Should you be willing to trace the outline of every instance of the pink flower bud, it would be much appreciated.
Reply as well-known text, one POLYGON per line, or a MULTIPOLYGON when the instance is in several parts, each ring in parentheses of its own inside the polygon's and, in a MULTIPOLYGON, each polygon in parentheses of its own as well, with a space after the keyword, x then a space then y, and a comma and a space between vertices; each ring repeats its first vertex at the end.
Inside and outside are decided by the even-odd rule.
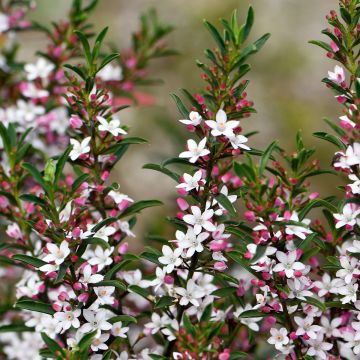
POLYGON ((339 51, 339 47, 338 46, 335 42, 331 41, 330 44, 330 46, 333 52, 337 52, 339 51))
POLYGON ((319 197, 319 193, 317 192, 313 192, 309 195, 309 199, 312 200, 313 200, 319 197))
POLYGON ((121 244, 118 249, 119 254, 126 254, 128 251, 128 242, 124 242, 126 243, 121 244))
POLYGON ((170 285, 172 285, 174 282, 174 278, 172 276, 168 275, 167 274, 164 278, 164 280, 165 284, 170 285))
POLYGON ((87 302, 88 298, 89 298, 89 294, 87 293, 83 293, 79 295, 78 298, 79 301, 84 303, 87 302))
POLYGON ((255 213, 252 211, 245 211, 244 216, 244 217, 247 221, 254 222, 256 219, 255 213))
POLYGON ((76 115, 72 114, 74 115, 71 115, 69 122, 70 123, 70 127, 72 127, 74 129, 78 129, 82 127, 83 123, 81 119, 76 115))
POLYGON ((179 207, 182 211, 184 211, 188 209, 189 208, 189 204, 188 203, 185 199, 181 198, 179 198, 176 200, 179 207))
POLYGON ((69 297, 67 293, 63 291, 58 295, 58 300, 61 301, 65 301, 69 299, 69 297))
POLYGON ((62 308, 60 304, 57 304, 56 303, 52 304, 52 306, 53 310, 57 312, 61 311, 62 308))
POLYGON ((101 178, 104 182, 105 181, 109 178, 110 174, 109 171, 105 171, 101 174, 101 178))
POLYGON ((78 291, 82 289, 82 284, 78 282, 77 282, 73 284, 73 289, 78 291))
POLYGON ((227 268, 227 264, 226 266, 225 262, 218 261, 220 262, 216 262, 214 265, 214 269, 221 272, 226 270, 227 268))
POLYGON ((291 340, 296 340, 297 338, 297 336, 295 332, 294 331, 290 333, 289 336, 291 340))

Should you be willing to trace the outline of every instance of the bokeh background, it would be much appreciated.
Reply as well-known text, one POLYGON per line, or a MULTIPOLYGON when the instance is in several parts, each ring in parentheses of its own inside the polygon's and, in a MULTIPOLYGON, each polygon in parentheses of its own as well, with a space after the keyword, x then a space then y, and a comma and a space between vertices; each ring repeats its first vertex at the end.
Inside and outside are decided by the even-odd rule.
MULTIPOLYGON (((239 16, 243 21, 250 3, 245 0, 101 0, 92 18, 96 31, 110 25, 109 39, 121 49, 129 45, 131 32, 137 29, 139 15, 151 7, 156 8, 162 21, 174 25, 176 29, 168 38, 169 45, 180 52, 179 56, 157 60, 150 68, 151 76, 165 80, 162 85, 145 89, 156 97, 155 106, 127 109, 120 114, 122 122, 131 126, 131 135, 146 137, 150 144, 132 147, 113 176, 120 183, 123 191, 135 199, 159 198, 166 204, 162 209, 150 210, 141 217, 135 231, 143 241, 143 234, 149 232, 164 233, 166 228, 164 218, 165 214, 175 214, 176 193, 173 181, 162 174, 142 169, 142 165, 149 162, 158 163, 166 158, 177 156, 184 147, 186 136, 183 126, 177 121, 180 117, 169 95, 183 87, 194 93, 202 86, 200 73, 195 64, 195 59, 203 59, 203 49, 214 46, 202 22, 204 18, 218 25, 221 17, 229 18, 233 9, 238 9, 239 16)), ((253 41, 267 31, 273 34, 261 52, 251 58, 252 71, 248 77, 251 81, 248 91, 250 99, 254 100, 258 113, 241 123, 246 132, 258 129, 261 133, 251 138, 249 146, 262 149, 276 138, 285 149, 290 151, 294 149, 296 131, 301 128, 306 145, 317 148, 317 155, 323 167, 329 166, 334 149, 312 136, 312 132, 324 130, 323 117, 337 118, 341 110, 321 80, 334 65, 325 55, 323 50, 307 42, 324 37, 320 33, 325 26, 325 17, 329 10, 336 7, 337 0, 253 0, 251 4, 255 11, 255 24, 251 37, 253 41)), ((37 0, 38 9, 29 15, 32 19, 45 23, 64 18, 69 8, 71 0, 37 0)), ((33 48, 42 48, 46 43, 42 34, 27 32, 21 39, 23 46, 21 56, 28 61, 33 60, 33 48)), ((334 181, 326 177, 314 182, 314 190, 320 191, 324 197, 333 191, 334 181)), ((133 246, 140 246, 140 242, 134 242, 133 246)))

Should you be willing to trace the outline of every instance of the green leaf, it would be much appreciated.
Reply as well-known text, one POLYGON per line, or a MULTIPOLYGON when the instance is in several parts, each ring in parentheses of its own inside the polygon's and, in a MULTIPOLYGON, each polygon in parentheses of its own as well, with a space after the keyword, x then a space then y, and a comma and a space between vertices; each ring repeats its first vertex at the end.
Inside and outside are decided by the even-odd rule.
POLYGON ((260 311, 256 310, 248 310, 243 312, 239 315, 239 318, 249 318, 264 317, 268 315, 260 311))
POLYGON ((151 262, 161 266, 161 265, 158 259, 159 255, 155 254, 156 253, 148 252, 144 251, 144 252, 140 254, 140 257, 151 262))
POLYGON ((96 233, 98 231, 102 228, 108 225, 112 224, 117 221, 117 218, 113 217, 109 217, 101 221, 91 229, 91 230, 92 233, 96 233))
POLYGON ((318 207, 324 207, 328 209, 334 213, 337 213, 337 207, 332 204, 324 199, 315 199, 311 201, 299 212, 299 219, 302 220, 311 209, 318 207))
POLYGON ((196 334, 196 330, 194 326, 187 315, 188 314, 184 314, 183 317, 183 322, 184 328, 187 334, 191 334, 195 339, 196 334))
POLYGON ((138 213, 142 210, 146 208, 158 206, 163 205, 163 203, 161 201, 157 200, 144 200, 135 203, 131 205, 122 212, 118 218, 119 219, 123 218, 124 217, 138 213))
POLYGON ((236 216, 236 211, 233 205, 228 198, 228 197, 223 194, 219 193, 215 198, 218 202, 221 205, 228 211, 231 216, 236 216))
POLYGON ((218 31, 212 24, 205 20, 204 19, 204 24, 208 30, 218 46, 222 54, 223 55, 227 54, 226 53, 225 43, 223 39, 220 35, 218 31))
POLYGON ((329 134, 325 132, 315 132, 313 135, 318 138, 322 139, 331 143, 343 150, 346 150, 346 146, 345 145, 338 137, 331 134, 329 134))
POLYGON ((184 119, 188 119, 189 115, 189 111, 188 110, 185 106, 180 98, 175 94, 171 94, 171 96, 174 100, 176 104, 179 111, 184 118, 184 119))
POLYGON ((112 53, 112 54, 106 56, 103 60, 99 67, 97 68, 97 72, 98 72, 107 65, 111 62, 117 58, 119 58, 120 54, 116 53, 112 53))
POLYGON ((72 185, 72 193, 73 193, 85 182, 89 179, 90 175, 88 174, 83 174, 77 178, 72 185))
POLYGON ((19 299, 15 304, 16 308, 28 310, 52 315, 56 312, 53 309, 50 304, 41 302, 39 301, 29 300, 25 299, 23 300, 19 299))
POLYGON ((81 43, 84 51, 84 53, 88 66, 91 67, 92 63, 92 59, 90 47, 89 43, 86 37, 82 32, 74 30, 76 31, 74 31, 81 43))
POLYGON ((143 169, 148 169, 160 172, 168 176, 174 180, 178 183, 180 182, 180 175, 179 175, 168 169, 163 166, 157 164, 153 164, 149 163, 150 164, 145 164, 143 167, 143 169))
POLYGON ((174 300, 172 297, 168 296, 163 296, 155 303, 154 308, 157 309, 158 309, 171 306, 173 304, 174 300))
POLYGON ((5 325, 0 326, 0 333, 15 332, 34 332, 35 330, 34 328, 26 326, 25 324, 17 323, 13 324, 5 325))
POLYGON ((111 318, 107 321, 110 322, 112 324, 116 323, 121 321, 121 322, 126 324, 131 323, 137 323, 137 319, 135 317, 127 315, 118 315, 116 316, 111 318))
POLYGON ((72 144, 71 146, 68 146, 58 160, 56 166, 54 182, 57 184, 60 179, 64 168, 70 152, 72 148, 72 144))
POLYGON ((120 290, 125 291, 126 291, 127 287, 126 286, 122 281, 118 280, 104 280, 102 281, 91 285, 94 287, 107 286, 112 286, 120 290))
POLYGON ((247 39, 249 35, 254 22, 254 12, 252 7, 250 6, 248 10, 246 21, 244 27, 241 32, 240 43, 242 43, 247 39))
POLYGON ((81 339, 78 344, 78 345, 80 352, 85 352, 87 353, 91 345, 94 338, 97 333, 96 329, 95 331, 90 332, 85 334, 81 339))
POLYGON ((259 168, 259 175, 262 176, 265 169, 272 153, 277 145, 277 141, 275 141, 271 143, 264 152, 261 158, 259 168))
POLYGON ((20 254, 16 254, 12 256, 12 259, 34 266, 36 268, 38 268, 42 266, 47 264, 47 263, 40 259, 27 255, 20 254))
POLYGON ((324 312, 326 311, 326 305, 318 300, 318 299, 311 297, 305 297, 305 302, 316 307, 320 310, 324 312))
POLYGON ((248 353, 240 351, 232 351, 230 356, 229 360, 234 360, 239 359, 246 358, 250 355, 248 353))
POLYGON ((221 288, 216 290, 211 293, 212 296, 217 296, 221 298, 227 297, 233 295, 235 292, 236 294, 237 288, 235 287, 230 286, 228 287, 221 288))
POLYGON ((312 41, 309 41, 309 43, 320 47, 327 51, 328 52, 332 52, 332 50, 329 44, 326 43, 326 42, 314 40, 310 40, 312 41))
POLYGON ((95 237, 91 237, 89 238, 82 239, 84 240, 82 241, 88 244, 99 245, 103 247, 104 248, 109 249, 111 245, 104 240, 100 238, 95 237))
POLYGON ((56 341, 52 339, 45 333, 41 333, 41 336, 43 340, 46 344, 48 348, 54 355, 58 355, 59 353, 65 356, 65 353, 63 349, 56 341))
POLYGON ((129 291, 132 292, 133 292, 143 297, 147 300, 149 300, 148 298, 150 294, 148 290, 140 287, 141 286, 134 285, 130 285, 128 288, 129 291))
POLYGON ((22 168, 26 170, 34 179, 47 193, 47 187, 40 172, 31 164, 30 163, 26 163, 22 165, 22 168))
POLYGON ((95 40, 95 42, 92 53, 92 62, 95 63, 96 63, 96 59, 98 58, 99 52, 103 41, 107 33, 108 29, 108 27, 105 27, 99 34, 95 40))

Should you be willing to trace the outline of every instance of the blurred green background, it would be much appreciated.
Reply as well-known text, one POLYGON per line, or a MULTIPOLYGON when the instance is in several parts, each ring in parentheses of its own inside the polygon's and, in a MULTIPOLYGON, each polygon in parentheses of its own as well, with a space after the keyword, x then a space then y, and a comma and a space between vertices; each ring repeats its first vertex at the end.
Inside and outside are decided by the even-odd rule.
MULTIPOLYGON (((238 9, 239 17, 243 20, 250 2, 242 0, 195 0, 191 1, 177 0, 100 0, 98 7, 91 19, 97 31, 110 25, 109 39, 122 49, 130 43, 130 33, 138 28, 138 16, 150 7, 156 8, 161 20, 177 27, 168 39, 169 45, 181 52, 179 56, 158 60, 151 65, 150 72, 153 77, 164 79, 164 85, 145 89, 156 97, 156 106, 128 109, 120 113, 122 122, 131 126, 131 134, 149 139, 149 144, 133 147, 121 163, 114 177, 122 185, 122 190, 135 199, 159 198, 167 205, 162 209, 148 211, 134 232, 141 235, 144 226, 159 232, 164 224, 164 214, 175 214, 174 202, 176 195, 173 181, 158 173, 140 169, 147 162, 157 163, 168 157, 177 156, 184 148, 186 133, 183 126, 177 121, 180 117, 169 95, 183 87, 194 93, 203 85, 194 61, 203 58, 203 49, 214 46, 202 22, 204 18, 219 26, 219 17, 228 18, 234 8, 238 9)), ((248 91, 249 99, 253 99, 258 113, 242 121, 243 131, 261 130, 259 134, 250 139, 249 146, 262 149, 274 139, 278 139, 283 147, 290 151, 294 149, 296 131, 301 128, 306 144, 317 149, 317 155, 323 167, 329 167, 334 149, 311 135, 314 131, 323 131, 326 127, 321 118, 328 117, 336 120, 342 110, 321 80, 336 63, 327 59, 323 50, 307 43, 312 39, 324 39, 320 32, 326 25, 325 15, 338 4, 336 0, 253 0, 250 4, 254 7, 256 19, 251 39, 254 40, 266 32, 272 33, 270 40, 260 52, 250 59, 253 69, 248 77, 251 81, 248 91)), ((29 16, 39 22, 48 23, 65 17, 71 1, 37 0, 38 9, 29 16)), ((33 32, 22 36, 22 57, 32 61, 34 49, 43 47, 46 43, 42 34, 33 32)), ((314 189, 320 191, 324 197, 333 191, 335 182, 328 178, 314 181, 314 189)))

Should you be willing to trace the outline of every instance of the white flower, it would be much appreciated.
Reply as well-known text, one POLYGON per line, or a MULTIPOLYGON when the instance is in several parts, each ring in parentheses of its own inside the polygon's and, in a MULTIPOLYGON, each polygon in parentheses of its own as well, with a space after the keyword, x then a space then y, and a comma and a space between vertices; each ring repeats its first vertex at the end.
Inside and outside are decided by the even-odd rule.
POLYGON ((344 296, 341 300, 342 304, 346 304, 351 302, 355 302, 357 299, 357 294, 358 284, 356 283, 354 284, 350 283, 340 287, 340 288, 336 289, 339 294, 344 296))
POLYGON ((69 220, 72 214, 72 201, 69 201, 63 209, 59 214, 59 219, 61 223, 65 222, 69 220))
POLYGON ((70 139, 70 142, 73 147, 69 155, 72 161, 74 161, 80 157, 81 155, 86 154, 90 152, 90 148, 89 143, 91 139, 91 137, 85 137, 87 138, 83 139, 81 143, 75 139, 70 139))
POLYGON ((2 33, 8 30, 9 30, 10 26, 9 17, 5 14, 4 13, 0 13, 0 33, 2 33))
POLYGON ((104 250, 101 246, 97 246, 95 249, 94 253, 94 257, 90 258, 88 261, 89 264, 95 266, 93 265, 98 265, 98 270, 101 271, 105 266, 110 265, 113 261, 110 255, 111 255, 114 249, 113 247, 104 250))
POLYGON ((125 221, 118 221, 119 226, 120 230, 126 234, 128 236, 132 237, 136 237, 134 233, 130 230, 130 227, 129 222, 125 221))
POLYGON ((242 313, 246 311, 253 310, 253 306, 252 308, 251 304, 246 304, 244 308, 240 307, 238 307, 234 313, 234 317, 239 318, 240 322, 245 325, 249 327, 252 330, 257 332, 260 328, 258 324, 257 323, 262 320, 262 317, 258 317, 246 318, 247 317, 242 318, 241 315, 242 313))
POLYGON ((182 253, 182 249, 181 248, 177 248, 173 250, 167 245, 163 245, 162 250, 163 256, 159 257, 159 259, 158 259, 160 263, 166 265, 166 269, 167 273, 171 273, 174 269, 182 264, 182 260, 180 257, 182 253))
POLYGON ((302 318, 295 315, 294 320, 298 327, 296 331, 296 335, 300 336, 306 334, 312 339, 316 339, 317 337, 317 333, 322 330, 321 326, 315 325, 313 325, 314 319, 313 317, 309 316, 305 318, 302 318))
POLYGON ((232 146, 234 149, 241 148, 247 150, 251 150, 251 148, 244 144, 247 142, 248 142, 248 138, 247 138, 243 135, 234 135, 229 137, 228 137, 230 141, 232 146))
POLYGON ((64 240, 60 245, 59 248, 56 244, 48 243, 46 247, 49 252, 43 259, 43 261, 50 262, 55 262, 56 265, 59 265, 63 263, 66 258, 70 253, 70 248, 69 250, 68 242, 64 240))
POLYGON ((127 337, 126 333, 128 332, 129 328, 130 327, 123 327, 121 321, 113 324, 111 330, 112 335, 116 337, 126 338, 127 337))
POLYGON ((152 282, 148 280, 142 280, 142 272, 139 270, 141 269, 137 269, 133 271, 127 271, 122 274, 123 279, 130 285, 136 285, 142 288, 146 288, 150 286, 152 282))
POLYGON ((83 314, 84 318, 89 322, 82 325, 81 330, 82 332, 87 333, 95 330, 102 331, 106 331, 111 329, 112 325, 108 322, 107 321, 107 311, 103 309, 97 309, 96 312, 88 309, 83 309, 83 314))
POLYGON ((287 284, 290 290, 289 297, 290 299, 294 299, 305 300, 305 297, 313 295, 311 291, 309 291, 305 284, 302 283, 299 279, 295 278, 293 279, 289 279, 287 280, 287 284))
POLYGON ((160 287, 165 284, 165 277, 167 273, 165 268, 163 269, 159 267, 156 267, 155 273, 156 277, 151 283, 151 286, 155 286, 154 291, 157 292, 160 287))
POLYGON ((27 79, 30 81, 34 80, 37 78, 47 79, 49 75, 53 70, 55 68, 54 64, 53 64, 41 57, 37 60, 37 62, 33 64, 25 64, 24 68, 27 74, 27 79))
POLYGON ((97 296, 97 298, 96 302, 102 305, 108 304, 106 305, 112 305, 114 302, 114 297, 112 296, 113 292, 114 294, 115 288, 114 286, 100 286, 94 288, 94 291, 97 296))
POLYGON ((102 335, 93 338, 91 345, 91 349, 94 351, 103 350, 107 350, 108 348, 109 347, 105 344, 108 339, 109 339, 110 335, 111 334, 100 334, 102 335))
POLYGON ((277 259, 281 262, 280 263, 276 264, 273 269, 276 272, 284 271, 285 273, 288 278, 292 278, 294 275, 294 271, 302 271, 305 269, 305 265, 303 263, 299 262, 296 261, 297 253, 295 249, 294 251, 290 251, 287 255, 283 252, 279 251, 276 254, 277 259))
POLYGON ((66 310, 63 312, 57 312, 54 314, 54 318, 58 321, 57 328, 57 333, 61 332, 62 333, 69 329, 70 327, 79 328, 80 324, 80 322, 78 318, 81 314, 81 310, 79 309, 74 310, 70 309, 71 310, 66 310))
POLYGON ((358 264, 358 260, 357 259, 353 257, 341 256, 340 258, 340 262, 342 269, 341 269, 336 272, 336 276, 340 278, 344 279, 345 283, 347 284, 351 283, 352 280, 354 275, 358 275, 360 274, 360 270, 357 268, 358 264))
POLYGON ((322 327, 322 331, 326 337, 340 337, 342 336, 340 331, 338 328, 342 323, 342 319, 339 317, 333 319, 332 318, 330 323, 329 319, 325 316, 321 316, 320 323, 322 327))
POLYGON ((206 240, 209 236, 209 234, 207 233, 201 233, 198 235, 195 234, 193 229, 189 228, 186 234, 180 231, 176 231, 176 239, 177 237, 179 247, 183 249, 187 249, 186 256, 186 257, 190 257, 194 255, 195 252, 202 252, 204 249, 202 242, 206 240))
POLYGON ((175 290, 178 295, 180 295, 181 298, 179 302, 180 305, 185 306, 189 304, 190 303, 195 306, 199 306, 200 305, 198 299, 199 299, 205 296, 205 294, 204 290, 197 285, 195 283, 191 278, 187 283, 186 289, 181 287, 176 287, 175 290))
POLYGON ((203 138, 197 145, 194 140, 190 139, 187 142, 187 146, 188 150, 184 152, 180 153, 179 157, 182 158, 189 158, 190 163, 194 163, 199 159, 197 158, 202 157, 207 155, 211 152, 207 149, 205 149, 207 138, 203 138))
POLYGON ((347 150, 346 148, 345 158, 346 164, 349 166, 359 165, 360 163, 360 143, 355 143, 351 146, 348 146, 347 150))
POLYGON ((80 280, 81 283, 86 284, 92 284, 97 283, 103 280, 103 275, 99 274, 92 274, 92 269, 90 265, 86 265, 83 269, 83 275, 81 279, 80 280))
POLYGON ((287 331, 284 327, 280 329, 272 328, 270 329, 271 337, 267 340, 269 344, 270 344, 274 345, 277 350, 281 350, 281 348, 289 343, 289 339, 287 335, 288 332, 287 331))
POLYGON ((359 240, 355 240, 352 242, 352 246, 348 247, 347 250, 348 251, 352 253, 360 253, 360 242, 359 240))
POLYGON ((206 121, 206 125, 210 127, 212 129, 211 134, 214 136, 219 136, 224 135, 228 137, 233 137, 234 135, 233 129, 239 126, 240 121, 227 121, 227 116, 225 112, 221 109, 217 112, 216 117, 216 121, 212 120, 210 120, 206 121))
POLYGON ((27 102, 21 99, 20 98, 17 102, 16 117, 17 121, 23 126, 27 126, 27 124, 31 123, 40 115, 41 115, 45 113, 45 111, 44 107, 40 106, 34 104, 30 101, 27 102))
POLYGON ((149 329, 151 332, 151 334, 154 334, 161 330, 163 328, 167 326, 170 322, 170 320, 168 316, 167 315, 163 315, 161 318, 157 313, 153 312, 151 316, 151 322, 145 324, 145 328, 149 329))
MULTIPOLYGON (((113 235, 116 231, 116 230, 114 227, 110 226, 104 226, 98 230, 93 236, 94 237, 102 239, 107 242, 109 241, 109 236, 113 235)), ((90 232, 95 225, 89 224, 87 227, 90 232)))
POLYGON ((205 184, 205 180, 202 180, 202 170, 199 170, 195 172, 193 176, 189 175, 190 174, 184 173, 183 176, 184 182, 176 186, 176 188, 183 188, 188 192, 194 189, 199 192, 200 187, 205 184))
POLYGON ((194 226, 194 232, 196 235, 200 233, 202 228, 203 228, 208 231, 216 231, 216 226, 210 221, 209 220, 213 217, 214 211, 211 209, 206 210, 202 213, 200 208, 197 206, 191 206, 191 210, 192 214, 188 214, 183 217, 183 220, 187 223, 193 226, 194 226))
POLYGON ((96 76, 101 78, 101 80, 106 81, 118 81, 122 80, 123 76, 122 73, 122 69, 120 66, 109 63, 99 71, 96 75, 96 76))
POLYGON ((333 286, 333 283, 329 274, 328 273, 324 273, 324 274, 321 281, 315 281, 313 284, 315 287, 319 289, 318 295, 319 297, 323 297, 328 294, 332 290, 333 286))
POLYGON ((333 344, 326 342, 324 342, 322 333, 316 338, 312 339, 307 342, 310 347, 309 348, 307 352, 307 355, 312 356, 316 356, 317 359, 326 360, 329 358, 327 352, 328 350, 332 349, 333 345, 333 344))
POLYGON ((341 66, 337 65, 335 65, 334 72, 328 71, 328 79, 338 84, 340 84, 345 81, 345 74, 344 70, 341 66))
POLYGON ((186 125, 191 125, 196 127, 196 126, 200 125, 201 121, 202 121, 202 117, 201 116, 198 112, 192 111, 189 115, 189 119, 178 120, 182 123, 186 125))
MULTIPOLYGON (((313 232, 305 227, 298 225, 294 225, 288 224, 290 225, 286 225, 285 230, 286 234, 290 235, 294 235, 304 240, 308 234, 312 233, 313 232)), ((299 218, 297 213, 293 212, 291 215, 290 220, 289 218, 290 221, 299 222, 299 218)), ((310 221, 309 219, 304 219, 300 222, 305 225, 309 225, 310 221)), ((278 222, 284 220, 284 218, 278 218, 278 222)))
POLYGON ((128 196, 128 195, 121 193, 117 191, 112 190, 108 193, 108 197, 109 196, 113 199, 116 204, 119 204, 124 201, 133 202, 135 201, 128 196))
POLYGON ((340 214, 334 214, 334 218, 336 219, 336 226, 335 226, 337 229, 347 225, 349 226, 353 226, 355 225, 357 221, 356 219, 360 212, 360 210, 358 206, 353 203, 347 203, 343 208, 342 212, 344 213, 340 214))
POLYGON ((114 136, 118 136, 121 134, 125 135, 128 133, 120 127, 120 120, 118 119, 113 119, 109 122, 104 118, 100 116, 97 116, 97 120, 98 120, 100 124, 98 127, 99 131, 108 132, 112 134, 114 136))

